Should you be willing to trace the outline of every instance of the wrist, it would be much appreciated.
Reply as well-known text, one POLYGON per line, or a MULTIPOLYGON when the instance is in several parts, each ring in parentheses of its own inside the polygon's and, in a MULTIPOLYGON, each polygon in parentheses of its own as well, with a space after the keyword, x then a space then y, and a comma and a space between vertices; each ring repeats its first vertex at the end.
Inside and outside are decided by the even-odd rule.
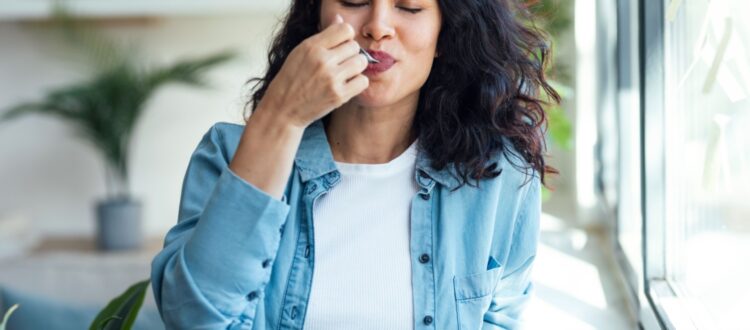
POLYGON ((301 121, 294 117, 295 110, 291 108, 287 108, 283 105, 273 101, 269 94, 260 101, 260 102, 252 115, 258 114, 266 124, 276 127, 282 127, 286 130, 291 132, 298 131, 304 131, 308 124, 301 121))
POLYGON ((248 126, 253 127, 252 131, 259 133, 265 136, 271 136, 282 139, 289 138, 301 137, 306 127, 297 124, 287 117, 283 115, 283 113, 280 109, 265 107, 261 103, 249 117, 246 123, 248 126))

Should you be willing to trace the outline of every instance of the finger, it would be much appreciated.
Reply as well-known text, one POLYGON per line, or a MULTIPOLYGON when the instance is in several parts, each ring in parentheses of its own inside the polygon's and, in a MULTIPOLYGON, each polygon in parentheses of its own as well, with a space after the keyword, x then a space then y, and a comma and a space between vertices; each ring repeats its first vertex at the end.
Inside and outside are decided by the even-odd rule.
POLYGON ((347 98, 349 99, 361 93, 368 88, 369 84, 369 78, 361 74, 351 79, 350 81, 345 84, 345 93, 347 94, 347 98))
POLYGON ((332 25, 340 23, 344 23, 343 17, 339 14, 337 13, 335 16, 333 21, 326 26, 329 27, 332 25))
MULTIPOLYGON (((344 21, 341 15, 340 14, 336 14, 333 21, 326 24, 326 28, 327 28, 337 23, 343 23, 344 21)), ((318 23, 318 32, 320 32, 324 30, 324 29, 320 27, 322 26, 323 22, 322 21, 318 23)))
POLYGON ((342 22, 338 22, 331 25, 321 32, 312 37, 316 39, 315 41, 320 44, 320 46, 330 49, 334 48, 342 43, 355 37, 355 33, 354 29, 350 24, 342 22))
POLYGON ((339 72, 336 77, 341 81, 348 81, 352 78, 362 73, 368 66, 368 62, 363 55, 355 55, 346 60, 340 64, 339 68, 339 72))
POLYGON ((349 40, 334 48, 329 51, 327 55, 329 63, 340 64, 346 60, 358 54, 359 54, 360 47, 358 43, 353 40, 349 40))

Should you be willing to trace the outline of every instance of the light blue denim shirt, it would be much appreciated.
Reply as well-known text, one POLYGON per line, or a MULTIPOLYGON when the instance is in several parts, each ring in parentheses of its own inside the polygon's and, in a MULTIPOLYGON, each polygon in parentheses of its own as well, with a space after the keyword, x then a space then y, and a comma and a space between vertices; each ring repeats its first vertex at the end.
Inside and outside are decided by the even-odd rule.
MULTIPOLYGON (((245 126, 218 122, 206 133, 191 157, 184 179, 177 223, 166 235, 163 250, 153 258, 151 280, 156 302, 167 329, 303 329, 314 270, 314 243, 312 209, 314 202, 340 181, 322 123, 320 119, 305 129, 283 199, 276 199, 239 177, 228 168, 245 126)), ((497 178, 481 180, 478 188, 466 185, 454 191, 459 182, 450 175, 451 167, 439 171, 430 167, 430 158, 420 150, 417 157, 415 179, 420 189, 411 204, 410 251, 412 262, 414 329, 510 329, 519 327, 519 315, 531 292, 530 271, 536 253, 541 205, 538 173, 528 177, 509 162, 524 164, 517 157, 497 155, 498 167, 503 170, 497 178)), ((367 299, 352 294, 351 300, 367 299)))

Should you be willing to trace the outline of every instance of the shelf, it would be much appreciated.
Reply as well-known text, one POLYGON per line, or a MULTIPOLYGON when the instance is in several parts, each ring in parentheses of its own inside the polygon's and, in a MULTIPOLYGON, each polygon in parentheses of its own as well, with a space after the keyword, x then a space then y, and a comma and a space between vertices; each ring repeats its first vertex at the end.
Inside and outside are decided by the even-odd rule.
POLYGON ((162 249, 163 245, 163 237, 149 237, 145 238, 142 247, 136 249, 124 250, 110 250, 106 251, 98 250, 96 244, 94 237, 85 236, 79 237, 53 237, 44 237, 31 251, 31 255, 43 255, 49 253, 67 252, 68 253, 94 255, 131 255, 145 254, 150 256, 154 255, 162 249))
MULTIPOLYGON (((89 18, 111 18, 179 16, 200 16, 226 14, 264 14, 283 13, 288 7, 290 0, 165 0, 68 0, 63 2, 68 9, 75 15, 89 18)), ((49 18, 56 0, 0 0, 0 21, 44 20, 49 18)))

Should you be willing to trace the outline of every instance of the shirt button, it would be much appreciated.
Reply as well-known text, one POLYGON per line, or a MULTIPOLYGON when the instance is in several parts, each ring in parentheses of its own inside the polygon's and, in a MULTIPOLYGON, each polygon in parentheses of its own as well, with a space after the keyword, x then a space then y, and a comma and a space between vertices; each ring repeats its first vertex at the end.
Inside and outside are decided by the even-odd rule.
POLYGON ((294 307, 293 307, 291 311, 291 315, 290 315, 292 319, 296 319, 297 314, 297 310, 296 306, 294 307))
POLYGON ((258 294, 257 291, 251 291, 246 297, 248 301, 251 301, 257 298, 258 294))
POLYGON ((267 259, 263 261, 262 266, 264 268, 266 268, 270 265, 271 259, 267 259))
POLYGON ((424 263, 428 263, 430 261, 430 257, 427 253, 423 254, 419 257, 419 261, 424 264, 424 263))
POLYGON ((429 325, 432 324, 433 320, 433 318, 429 315, 428 315, 424 317, 423 322, 425 325, 429 325))

